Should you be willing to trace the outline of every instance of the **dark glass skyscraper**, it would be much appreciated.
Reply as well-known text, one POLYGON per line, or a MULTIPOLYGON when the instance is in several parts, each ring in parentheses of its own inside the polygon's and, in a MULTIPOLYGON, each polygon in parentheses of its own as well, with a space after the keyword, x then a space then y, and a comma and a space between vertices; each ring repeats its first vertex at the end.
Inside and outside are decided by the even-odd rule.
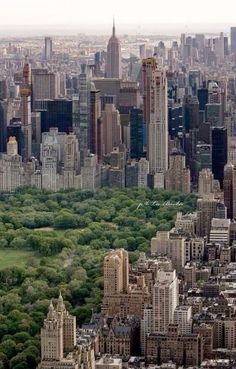
POLYGON ((226 165, 227 161, 227 129, 223 127, 216 127, 212 128, 212 171, 215 179, 220 181, 221 189, 223 185, 224 173, 224 166, 226 165))
POLYGON ((183 109, 184 115, 183 114, 184 120, 184 126, 185 132, 189 132, 190 130, 195 129, 199 127, 199 102, 197 97, 189 95, 185 97, 184 101, 184 105, 183 109))
POLYGON ((206 105, 208 102, 208 89, 206 88, 200 88, 199 90, 198 88, 197 94, 199 102, 199 110, 201 111, 205 110, 206 106, 206 105))
POLYGON ((54 127, 58 128, 59 132, 64 132, 68 133, 72 131, 73 127, 73 117, 72 100, 64 99, 58 99, 54 100, 36 100, 35 105, 35 111, 41 112, 41 132, 47 132, 50 128, 54 127))
POLYGON ((136 108, 132 108, 130 112, 130 135, 131 149, 130 154, 131 158, 139 158, 143 156, 144 136, 144 130, 143 113, 141 109, 136 108))

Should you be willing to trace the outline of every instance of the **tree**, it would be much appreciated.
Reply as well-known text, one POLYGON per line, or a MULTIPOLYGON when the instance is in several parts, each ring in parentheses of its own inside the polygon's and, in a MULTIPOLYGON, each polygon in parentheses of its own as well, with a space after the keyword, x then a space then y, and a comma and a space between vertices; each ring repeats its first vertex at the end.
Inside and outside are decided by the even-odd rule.
POLYGON ((3 341, 0 345, 0 351, 7 356, 8 359, 12 358, 15 355, 16 351, 16 344, 13 339, 9 339, 5 341, 3 341))

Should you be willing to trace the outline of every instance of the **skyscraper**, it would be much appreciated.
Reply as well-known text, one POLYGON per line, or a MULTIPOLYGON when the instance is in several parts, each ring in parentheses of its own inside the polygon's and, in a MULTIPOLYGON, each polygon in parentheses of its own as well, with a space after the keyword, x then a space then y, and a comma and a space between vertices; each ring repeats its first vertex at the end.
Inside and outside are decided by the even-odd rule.
POLYGON ((190 191, 190 171, 187 167, 186 169, 185 160, 185 155, 177 150, 176 150, 171 153, 170 158, 170 167, 168 171, 166 173, 165 183, 165 187, 167 190, 174 191, 179 191, 187 193, 191 192, 190 191))
POLYGON ((52 40, 50 37, 45 37, 44 54, 44 59, 47 61, 51 60, 53 51, 52 40))
POLYGON ((76 318, 68 313, 65 307, 63 299, 60 293, 58 300, 57 298, 56 304, 51 300, 47 317, 44 321, 44 324, 41 330, 41 362, 38 368, 43 369, 50 367, 55 367, 60 368, 65 367, 76 368, 77 366, 71 358, 68 362, 66 359, 67 354, 73 351, 76 346, 76 318))
POLYGON ((35 103, 35 111, 41 113, 41 132, 47 132, 52 128, 57 127, 59 132, 63 132, 70 133, 73 129, 73 105, 72 100, 64 99, 57 99, 53 100, 37 100, 35 103))
POLYGON ((83 164, 84 159, 86 156, 90 147, 90 95, 91 85, 89 72, 88 68, 86 64, 81 64, 81 73, 79 76, 79 125, 78 130, 76 133, 79 140, 79 145, 81 153, 81 163, 83 164))
POLYGON ((210 169, 206 168, 204 168, 199 172, 198 187, 198 196, 201 197, 205 197, 214 193, 213 188, 214 177, 210 169))
POLYGON ((173 322, 175 308, 178 306, 179 299, 178 280, 176 275, 176 271, 168 271, 159 270, 157 273, 156 283, 153 288, 153 332, 167 332, 169 324, 173 322))
POLYGON ((231 53, 235 53, 236 51, 236 27, 231 27, 231 53))
POLYGON ((102 152, 101 133, 102 133, 100 128, 101 126, 101 100, 100 91, 96 89, 94 85, 92 83, 92 87, 90 93, 90 149, 91 153, 96 154, 101 160, 102 152))
POLYGON ((50 72, 49 73, 47 69, 32 69, 32 95, 33 103, 35 100, 54 99, 58 98, 59 94, 59 75, 55 73, 50 72))
POLYGON ((103 137, 102 141, 104 146, 104 155, 108 154, 112 151, 114 147, 119 145, 121 142, 121 133, 120 116, 119 112, 115 107, 113 104, 106 104, 105 109, 102 113, 103 133, 103 137))
POLYGON ((158 62, 156 58, 152 58, 144 59, 142 66, 143 88, 144 121, 147 125, 147 158, 150 164, 150 172, 155 173, 160 173, 164 179, 164 173, 168 168, 168 123, 167 100, 167 82, 165 70, 158 62))
POLYGON ((212 171, 215 179, 219 180, 221 187, 223 186, 224 170, 224 166, 226 165, 227 161, 227 129, 223 127, 217 128, 219 127, 215 127, 213 128, 212 129, 212 171))
POLYGON ((31 79, 31 70, 30 65, 26 58, 24 66, 23 71, 22 81, 20 86, 21 106, 20 105, 21 115, 22 129, 24 138, 24 142, 22 156, 24 161, 26 161, 30 158, 31 154, 32 146, 32 138, 31 115, 31 79))
POLYGON ((223 183, 224 199, 225 206, 227 207, 227 217, 230 219, 234 219, 236 216, 236 168, 229 162, 225 165, 224 170, 224 179, 223 183))
POLYGON ((121 62, 121 48, 119 39, 116 36, 115 27, 115 23, 113 20, 113 28, 112 35, 109 41, 107 48, 107 52, 106 71, 106 77, 109 78, 116 78, 120 79, 122 77, 121 62))
POLYGON ((144 128, 143 115, 142 110, 135 107, 131 109, 130 114, 130 154, 131 158, 141 158, 143 154, 144 144, 144 128))
POLYGON ((128 254, 126 250, 122 249, 118 249, 110 252, 104 259, 104 296, 108 296, 113 295, 117 293, 125 293, 128 291, 129 275, 129 267, 128 254))

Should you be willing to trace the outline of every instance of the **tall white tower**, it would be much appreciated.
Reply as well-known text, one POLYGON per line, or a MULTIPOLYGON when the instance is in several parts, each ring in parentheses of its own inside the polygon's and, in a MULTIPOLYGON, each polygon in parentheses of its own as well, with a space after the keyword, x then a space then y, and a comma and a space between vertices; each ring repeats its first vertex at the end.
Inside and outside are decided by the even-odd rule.
POLYGON ((177 307, 179 300, 179 296, 178 279, 176 275, 176 271, 168 271, 158 270, 157 276, 156 283, 153 288, 153 332, 167 332, 168 324, 173 322, 175 308, 177 307))

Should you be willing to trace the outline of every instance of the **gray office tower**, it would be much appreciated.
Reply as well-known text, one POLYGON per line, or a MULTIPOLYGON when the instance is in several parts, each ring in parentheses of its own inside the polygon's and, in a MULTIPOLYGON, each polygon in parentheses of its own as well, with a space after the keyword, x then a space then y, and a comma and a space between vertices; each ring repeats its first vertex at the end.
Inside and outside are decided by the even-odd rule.
POLYGON ((81 72, 79 76, 79 126, 76 132, 77 138, 79 139, 79 143, 81 158, 81 164, 83 164, 84 159, 88 152, 90 141, 90 95, 91 87, 90 76, 87 64, 81 64, 81 72))
POLYGON ((235 53, 236 51, 236 27, 231 27, 231 53, 235 53))

